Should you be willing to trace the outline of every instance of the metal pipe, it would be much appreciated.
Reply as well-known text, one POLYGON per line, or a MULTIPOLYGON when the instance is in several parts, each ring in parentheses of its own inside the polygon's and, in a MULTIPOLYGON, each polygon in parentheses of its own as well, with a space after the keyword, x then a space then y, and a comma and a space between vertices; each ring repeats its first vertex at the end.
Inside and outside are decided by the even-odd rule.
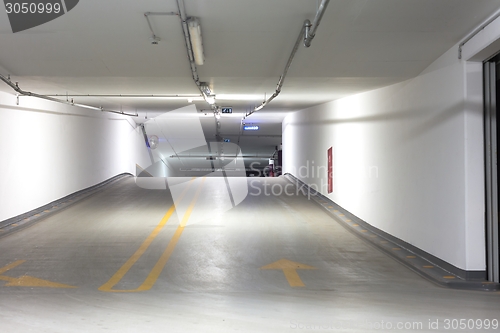
POLYGON ((306 20, 303 25, 295 44, 293 49, 290 55, 284 70, 278 82, 276 90, 272 95, 259 106, 254 108, 254 109, 245 115, 244 119, 254 113, 260 110, 266 106, 275 98, 279 95, 289 69, 291 66, 292 62, 301 42, 302 42, 308 20, 306 20))
POLYGON ((160 39, 155 33, 152 26, 149 16, 170 16, 179 15, 178 13, 174 12, 145 12, 144 15, 147 21, 149 27, 152 34, 153 44, 157 44, 158 41, 160 41, 160 39))
POLYGON ((139 94, 83 94, 73 94, 69 95, 67 94, 63 95, 59 94, 47 94, 42 96, 55 97, 91 97, 114 98, 189 98, 197 98, 204 97, 200 94, 176 94, 169 95, 139 94))
POLYGON ((322 0, 322 1, 319 7, 312 25, 306 28, 306 32, 304 42, 304 46, 306 47, 310 47, 312 39, 315 37, 316 31, 319 25, 330 0, 322 0))
POLYGON ((463 46, 473 38, 480 32, 485 29, 485 28, 499 17, 500 17, 500 10, 495 13, 480 26, 471 33, 466 38, 466 39, 459 44, 459 50, 458 59, 462 59, 462 52, 463 46))
POLYGON ((157 37, 154 31, 150 21, 149 18, 149 16, 146 12, 144 15, 146 19, 151 32, 154 39, 157 37))
POLYGON ((24 96, 33 97, 50 101, 68 105, 80 107, 105 112, 113 113, 130 116, 135 117, 139 114, 129 114, 122 111, 111 110, 100 107, 96 107, 88 105, 75 103, 73 102, 62 100, 48 96, 22 90, 17 83, 15 84, 8 78, 0 74, 0 79, 8 85, 20 95, 24 96))
POLYGON ((224 159, 244 158, 261 159, 270 159, 272 156, 247 155, 240 156, 236 155, 226 155, 222 156, 211 154, 198 154, 196 155, 172 155, 168 157, 171 158, 211 158, 218 159, 216 158, 224 157, 224 159))
POLYGON ((175 12, 147 12, 143 14, 146 16, 172 16, 179 15, 179 13, 175 12))
POLYGON ((278 82, 276 90, 272 95, 259 106, 254 108, 251 112, 247 113, 243 119, 258 111, 262 109, 266 106, 274 99, 279 95, 289 69, 290 68, 295 55, 303 38, 305 47, 309 47, 319 25, 323 16, 327 6, 330 0, 322 0, 317 12, 313 24, 309 20, 305 20, 297 40, 291 53, 287 63, 283 72, 278 82))

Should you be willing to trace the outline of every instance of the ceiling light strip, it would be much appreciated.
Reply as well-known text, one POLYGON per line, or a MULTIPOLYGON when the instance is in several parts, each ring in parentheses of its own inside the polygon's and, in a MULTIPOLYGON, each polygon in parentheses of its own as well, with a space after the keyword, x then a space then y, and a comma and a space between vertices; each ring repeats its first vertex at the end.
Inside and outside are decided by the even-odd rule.
POLYGON ((33 97, 46 100, 63 104, 85 108, 99 111, 119 114, 133 117, 137 117, 139 114, 131 114, 121 111, 112 110, 88 105, 75 103, 72 101, 68 101, 55 98, 35 93, 22 90, 16 81, 15 85, 10 79, 0 74, 0 79, 8 85, 14 90, 21 96, 33 97))
POLYGON ((198 73, 197 72, 197 63, 201 65, 199 58, 196 62, 193 41, 189 32, 199 34, 196 38, 199 43, 196 44, 198 54, 203 54, 203 51, 201 41, 201 31, 198 20, 196 22, 197 26, 196 29, 189 29, 189 23, 193 21, 194 18, 187 18, 187 17, 183 0, 177 0, 178 11, 181 22, 182 29, 185 41, 185 43, 193 79, 196 85, 202 94, 205 101, 209 104, 214 113, 216 132, 215 136, 217 141, 222 141, 222 137, 220 135, 220 110, 215 101, 215 97, 206 83, 200 82, 198 73))
POLYGON ((192 77, 195 83, 205 99, 207 103, 211 105, 212 109, 218 109, 214 99, 206 83, 200 82, 198 73, 197 72, 197 62, 195 59, 195 52, 193 42, 190 33, 192 31, 200 35, 196 38, 201 42, 196 45, 199 49, 195 51, 199 54, 203 54, 203 51, 201 41, 201 35, 199 23, 195 18, 188 18, 185 11, 184 0, 177 0, 178 10, 181 21, 182 28, 185 40, 185 43, 192 73, 192 77), (189 24, 191 21, 192 25, 195 20, 196 22, 196 29, 189 29, 189 24))
MULTIPOLYGON (((197 86, 200 87, 200 83, 195 62, 194 60, 194 56, 192 48, 187 21, 187 19, 184 6, 184 2, 181 0, 177 0, 177 4, 179 13, 179 16, 181 20, 182 29, 184 36, 189 61, 193 79, 197 86)), ((203 93, 203 91, 199 90, 203 93)))
POLYGON ((198 18, 191 17, 188 21, 188 26, 190 38, 192 46, 193 53, 195 64, 199 66, 204 64, 204 56, 203 45, 202 40, 201 29, 198 18))

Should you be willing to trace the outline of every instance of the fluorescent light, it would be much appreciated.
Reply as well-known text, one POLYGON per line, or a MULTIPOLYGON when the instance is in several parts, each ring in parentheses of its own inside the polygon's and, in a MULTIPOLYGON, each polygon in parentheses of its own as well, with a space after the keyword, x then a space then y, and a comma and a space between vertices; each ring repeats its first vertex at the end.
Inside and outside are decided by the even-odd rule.
POLYGON ((201 32, 201 28, 198 19, 193 17, 188 20, 188 26, 192 47, 192 49, 196 65, 204 65, 204 56, 202 39, 201 32))
POLYGON ((245 125, 243 128, 243 130, 248 131, 255 131, 259 130, 259 126, 255 125, 245 125))
POLYGON ((215 104, 215 95, 210 95, 212 96, 207 96, 205 100, 207 100, 205 101, 211 105, 215 104))

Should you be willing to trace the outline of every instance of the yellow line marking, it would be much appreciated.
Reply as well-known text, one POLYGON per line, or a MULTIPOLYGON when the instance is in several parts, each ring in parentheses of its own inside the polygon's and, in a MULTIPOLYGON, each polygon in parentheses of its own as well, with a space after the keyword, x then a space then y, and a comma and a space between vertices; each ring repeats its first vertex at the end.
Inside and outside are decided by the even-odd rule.
POLYGON ((13 224, 10 225, 12 226, 18 226, 18 224, 17 223, 13 223, 13 224))
POLYGON ((367 232, 367 230, 361 230, 361 232, 367 232))
POLYGON ((370 235, 371 238, 375 238, 379 236, 376 235, 370 235))
POLYGON ((444 279, 455 279, 455 276, 443 276, 444 279))
POLYGON ((386 244, 389 242, 387 241, 382 241, 379 243, 386 244))
MULTIPOLYGON (((179 240, 193 210, 195 204, 201 192, 205 178, 203 178, 201 183, 197 190, 195 195, 175 233, 158 261, 140 287, 136 289, 126 290, 115 290, 111 289, 116 285, 144 253, 161 229, 166 223, 175 210, 175 205, 173 205, 165 215, 160 223, 132 257, 115 273, 111 279, 99 288, 100 291, 115 292, 132 292, 143 291, 151 289, 158 279, 163 269, 167 263, 179 240), (149 243, 138 256, 136 256, 143 246, 149 240, 149 243), (150 240, 149 239, 153 234, 159 228, 158 232, 150 240), (136 260, 131 260, 133 258, 136 260)), ((182 200, 188 189, 196 178, 193 178, 180 196, 178 201, 182 200)))
MULTIPOLYGON (((153 241, 158 235, 163 228, 165 226, 175 210, 175 204, 173 204, 153 231, 141 245, 139 248, 111 278, 107 282, 97 289, 103 291, 114 291, 110 289, 112 289, 126 274, 145 252, 149 247, 153 241)), ((193 182, 193 178, 188 185, 181 194, 178 203, 182 200, 185 194, 193 182)))
POLYGON ((410 259, 414 259, 417 257, 415 256, 408 256, 406 258, 410 259))
POLYGON ((401 248, 392 248, 392 250, 397 251, 401 250, 401 248))
POLYGON ((339 211, 338 210, 334 210, 333 212, 338 213, 339 211))
POLYGON ((434 268, 434 266, 422 266, 425 268, 430 269, 434 268))
POLYGON ((204 182, 206 178, 202 178, 202 184, 198 188, 196 193, 181 222, 175 233, 164 252, 156 264, 153 268, 148 276, 141 286, 136 291, 143 291, 151 289, 156 282, 174 250, 194 208, 196 202, 201 192, 202 187, 204 182))
POLYGON ((359 226, 359 224, 353 224, 354 228, 355 227, 359 226))
POLYGON ((3 267, 4 268, 0 268, 0 275, 20 265, 26 261, 27 260, 18 260, 8 265, 3 267))
POLYGON ((346 222, 353 222, 349 219, 347 219, 346 222))
POLYGON ((316 269, 316 267, 311 266, 295 262, 286 259, 282 259, 272 263, 264 266, 259 269, 264 270, 283 270, 284 275, 288 282, 291 287, 303 287, 306 285, 302 281, 296 270, 301 269, 305 269, 309 270, 312 269, 316 269))

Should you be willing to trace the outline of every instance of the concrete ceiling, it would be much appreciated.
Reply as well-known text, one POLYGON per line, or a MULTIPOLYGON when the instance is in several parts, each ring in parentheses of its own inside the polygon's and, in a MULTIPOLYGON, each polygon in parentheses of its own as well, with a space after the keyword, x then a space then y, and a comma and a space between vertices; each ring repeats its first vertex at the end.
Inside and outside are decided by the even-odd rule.
MULTIPOLYGON (((80 2, 73 10, 55 20, 29 30, 13 34, 6 13, 0 10, 0 68, 3 74, 11 74, 24 90, 47 94, 200 94, 191 78, 180 22, 177 16, 151 16, 153 28, 162 41, 157 45, 151 45, 151 35, 143 13, 177 11, 175 0, 86 0, 80 2)), ((301 46, 293 63, 281 94, 265 109, 248 118, 249 122, 268 124, 279 132, 279 124, 285 114, 352 94, 392 84, 415 76, 500 7, 500 0, 331 0, 311 47, 307 49, 301 46)), ((222 131, 232 135, 239 132, 239 120, 244 112, 261 103, 265 96, 273 93, 304 20, 314 18, 319 0, 185 0, 186 14, 200 18, 206 61, 198 70, 201 81, 209 82, 220 106, 232 106, 237 114, 222 120, 222 131)), ((187 105, 187 100, 133 98, 74 98, 79 102, 140 113, 137 122, 142 122, 145 116, 151 117, 187 105)), ((208 109, 208 103, 195 101, 198 110, 208 109)), ((11 92, 9 87, 2 85, 0 89, 11 92)), ((276 144, 275 139, 268 142, 270 146, 276 144)))

